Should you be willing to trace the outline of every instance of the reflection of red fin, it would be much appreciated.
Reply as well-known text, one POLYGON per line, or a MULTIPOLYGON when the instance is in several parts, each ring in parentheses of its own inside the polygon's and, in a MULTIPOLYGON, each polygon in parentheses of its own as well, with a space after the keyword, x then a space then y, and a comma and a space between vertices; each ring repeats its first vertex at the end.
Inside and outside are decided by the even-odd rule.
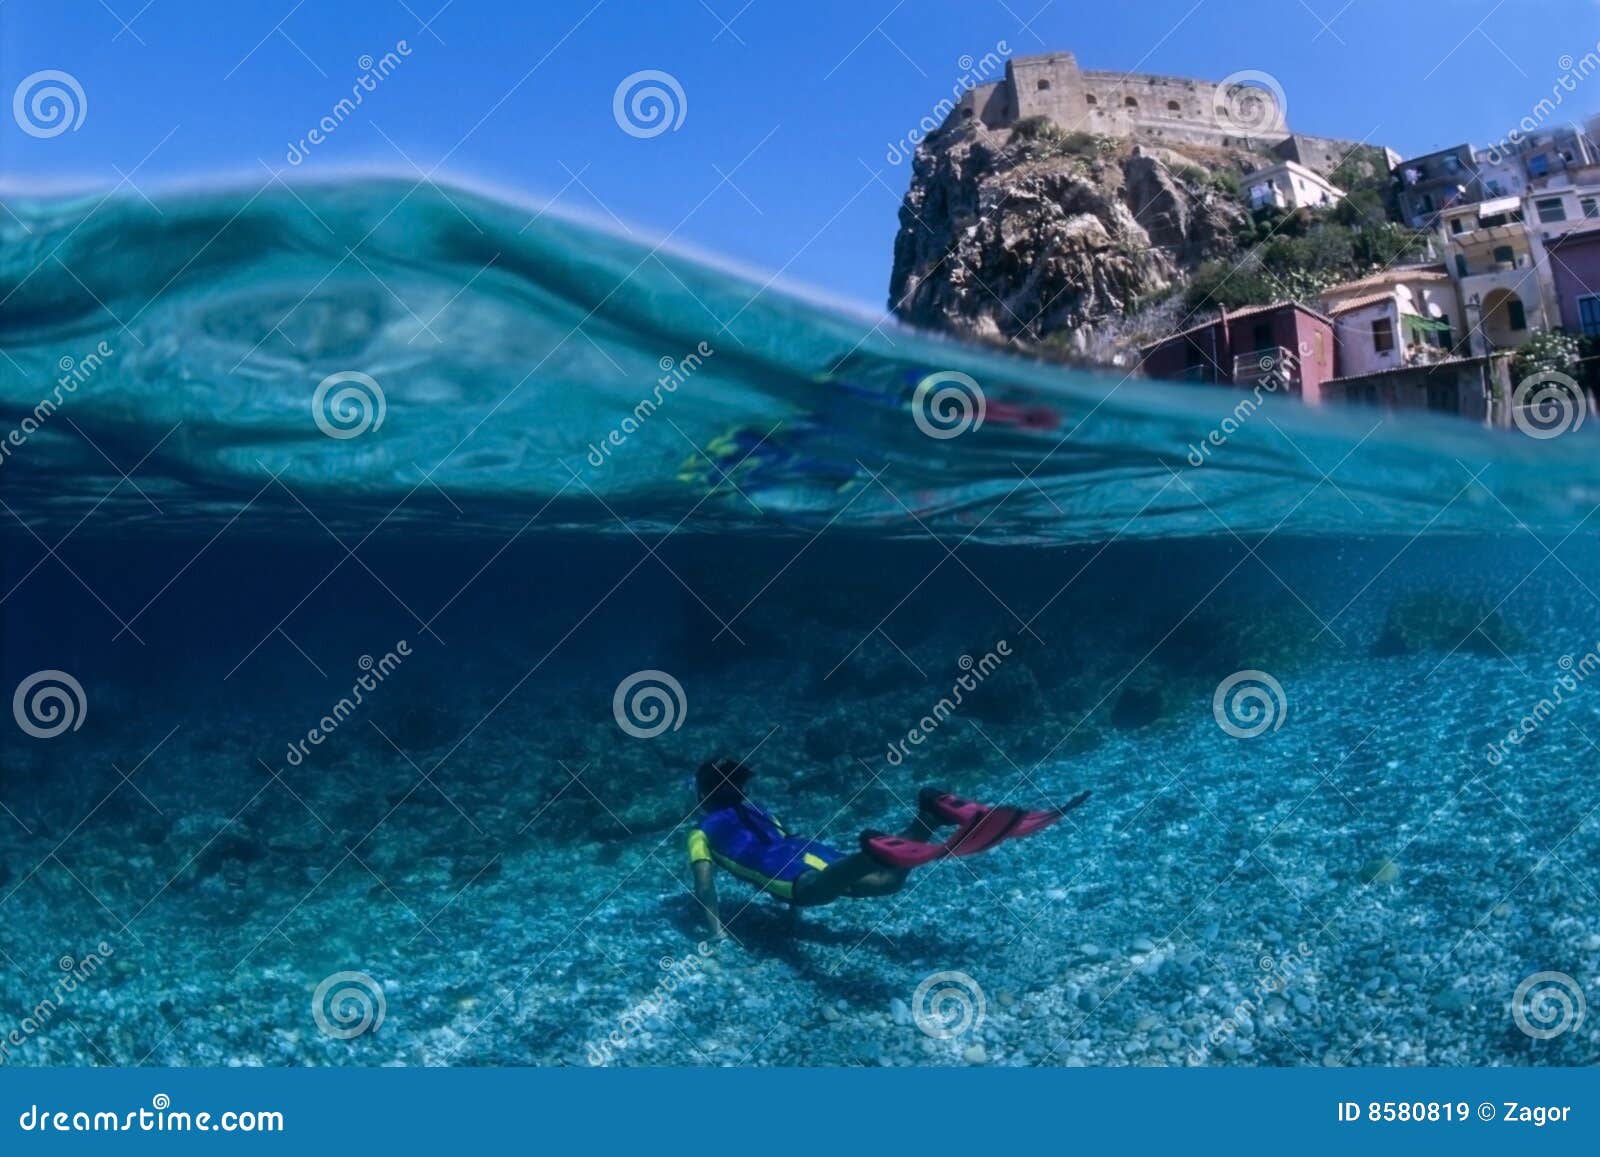
POLYGON ((984 413, 985 421, 1030 430, 1057 430, 1062 424, 1061 416, 1049 407, 1041 405, 1021 405, 990 400, 986 403, 984 413))

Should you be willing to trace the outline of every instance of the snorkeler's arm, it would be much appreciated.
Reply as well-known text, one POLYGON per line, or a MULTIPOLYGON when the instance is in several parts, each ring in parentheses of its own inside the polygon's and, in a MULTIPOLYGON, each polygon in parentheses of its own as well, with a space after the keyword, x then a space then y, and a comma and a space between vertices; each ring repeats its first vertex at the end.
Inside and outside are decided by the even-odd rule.
POLYGON ((712 938, 719 939, 724 935, 720 915, 719 900, 715 884, 713 863, 707 860, 693 862, 692 869, 695 896, 704 910, 708 929, 712 938))
POLYGON ((723 936, 719 904, 714 877, 714 866, 709 849, 709 843, 703 831, 697 829, 690 833, 688 846, 695 896, 703 908, 711 937, 717 939, 723 936))

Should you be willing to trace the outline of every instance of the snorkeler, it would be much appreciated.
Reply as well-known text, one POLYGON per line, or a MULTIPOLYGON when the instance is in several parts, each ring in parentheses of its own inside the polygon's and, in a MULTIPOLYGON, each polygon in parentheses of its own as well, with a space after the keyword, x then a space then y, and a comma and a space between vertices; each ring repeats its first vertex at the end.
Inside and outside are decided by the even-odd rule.
POLYGON ((728 758, 703 763, 696 775, 700 820, 687 841, 696 898, 703 908, 713 937, 723 935, 713 867, 720 867, 797 907, 819 906, 843 897, 861 898, 891 895, 901 890, 911 869, 950 856, 967 856, 990 850, 1001 842, 1041 831, 1084 803, 1091 794, 1085 790, 1059 808, 1039 811, 971 803, 935 787, 919 792, 917 816, 899 837, 868 829, 860 837, 860 851, 848 854, 808 838, 790 835, 777 819, 748 799, 745 789, 753 773, 747 765, 728 758), (957 830, 943 842, 937 842, 936 830, 951 825, 957 830))

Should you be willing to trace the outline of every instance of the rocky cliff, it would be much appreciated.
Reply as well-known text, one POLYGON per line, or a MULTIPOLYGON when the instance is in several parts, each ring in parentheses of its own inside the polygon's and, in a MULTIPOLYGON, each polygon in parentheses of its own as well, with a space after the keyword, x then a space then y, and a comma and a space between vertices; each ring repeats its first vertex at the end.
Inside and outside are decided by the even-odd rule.
POLYGON ((1047 124, 1022 122, 1007 131, 969 127, 942 133, 919 148, 900 217, 890 294, 890 309, 912 324, 981 340, 1089 354, 1128 316, 1182 282, 1199 263, 1233 253, 1248 215, 1237 193, 1239 175, 1269 162, 1257 155, 1191 147, 1182 152, 1063 132, 1047 124))

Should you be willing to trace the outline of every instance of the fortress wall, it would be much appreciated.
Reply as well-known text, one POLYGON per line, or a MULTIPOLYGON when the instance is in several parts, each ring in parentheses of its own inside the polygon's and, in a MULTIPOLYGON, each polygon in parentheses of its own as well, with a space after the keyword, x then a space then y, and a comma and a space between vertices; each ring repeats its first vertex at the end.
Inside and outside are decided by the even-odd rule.
POLYGON ((962 96, 950 118, 952 123, 958 124, 976 120, 988 128, 1000 128, 1015 122, 1016 118, 1011 107, 1011 89, 1005 82, 994 82, 972 88, 962 96))

